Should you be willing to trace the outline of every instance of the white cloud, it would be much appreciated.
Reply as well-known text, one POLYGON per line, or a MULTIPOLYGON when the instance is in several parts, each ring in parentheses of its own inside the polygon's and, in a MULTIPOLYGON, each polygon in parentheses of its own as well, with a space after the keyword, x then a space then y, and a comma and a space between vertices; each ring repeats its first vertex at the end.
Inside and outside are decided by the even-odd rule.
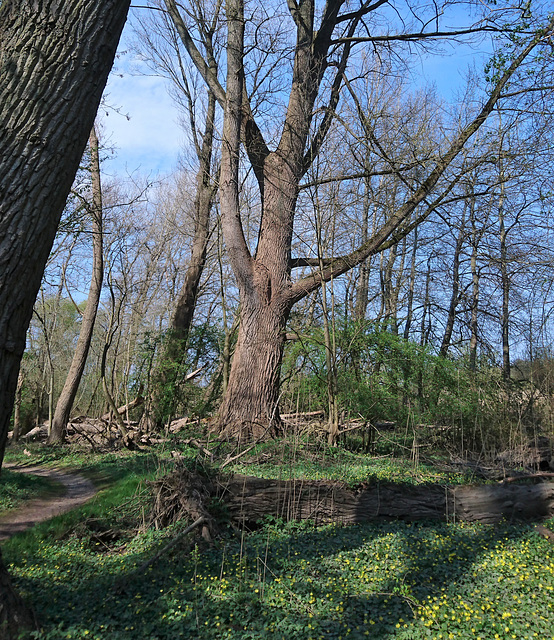
POLYGON ((179 125, 179 115, 167 91, 166 81, 160 77, 134 75, 129 72, 133 60, 129 54, 123 54, 117 62, 116 69, 110 76, 105 92, 105 101, 107 106, 100 111, 100 115, 107 144, 115 148, 115 156, 107 161, 106 171, 118 173, 131 172, 138 170, 142 173, 151 174, 169 171, 175 167, 178 155, 183 149, 185 136, 179 125))

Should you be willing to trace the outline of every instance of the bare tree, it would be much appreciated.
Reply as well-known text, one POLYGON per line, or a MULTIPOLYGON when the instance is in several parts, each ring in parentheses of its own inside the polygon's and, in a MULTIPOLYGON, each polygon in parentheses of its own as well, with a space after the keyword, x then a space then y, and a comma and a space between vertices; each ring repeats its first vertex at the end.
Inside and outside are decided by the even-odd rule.
POLYGON ((63 441, 67 424, 85 366, 91 343, 101 292, 104 273, 103 262, 103 209, 99 152, 99 142, 94 125, 89 136, 90 158, 91 164, 90 168, 92 187, 92 200, 90 211, 92 222, 93 267, 90 287, 86 305, 81 322, 81 327, 72 362, 60 396, 57 402, 48 442, 50 444, 59 443, 63 441))
MULTIPOLYGON (((554 21, 549 22, 520 45, 508 66, 499 68, 495 83, 474 116, 463 124, 410 195, 366 242, 348 255, 325 258, 323 274, 318 268, 320 262, 316 257, 292 259, 291 251, 296 205, 301 180, 321 149, 334 119, 343 85, 352 86, 347 77, 348 65, 355 45, 366 41, 378 47, 378 42, 413 41, 444 36, 446 32, 389 34, 382 36, 359 36, 360 29, 373 30, 367 24, 385 2, 362 2, 358 9, 350 11, 342 0, 329 0, 320 13, 311 0, 287 4, 295 29, 295 42, 289 53, 292 61, 290 89, 278 141, 274 150, 270 149, 255 118, 255 98, 249 97, 246 83, 247 57, 245 42, 246 21, 243 0, 229 0, 226 5, 227 29, 227 69, 226 88, 222 86, 197 49, 174 0, 166 0, 166 5, 177 26, 191 58, 225 110, 222 148, 220 194, 222 222, 228 254, 238 285, 241 299, 239 332, 228 386, 219 411, 219 430, 225 434, 258 437, 275 432, 280 424, 278 407, 280 375, 286 323, 293 305, 320 285, 344 273, 408 232, 405 224, 420 204, 426 201, 449 166, 493 110, 508 82, 537 47, 550 37, 554 21), (261 199, 261 215, 257 244, 253 252, 246 241, 239 199, 241 141, 244 145, 258 183, 261 199), (290 270, 299 266, 314 266, 314 272, 293 282, 290 270), (318 96, 327 88, 327 100, 320 104, 322 117, 314 119, 318 96)), ((416 220, 424 219, 446 195, 443 191, 416 220)), ((479 27, 458 30, 455 35, 472 32, 479 27)), ((261 74, 252 72, 255 80, 261 74)))

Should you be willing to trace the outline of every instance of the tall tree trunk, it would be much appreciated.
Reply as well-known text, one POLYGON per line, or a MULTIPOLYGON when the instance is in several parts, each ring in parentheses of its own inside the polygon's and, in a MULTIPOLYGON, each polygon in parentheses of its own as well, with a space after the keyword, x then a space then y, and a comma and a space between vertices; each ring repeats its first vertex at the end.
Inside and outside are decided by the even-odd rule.
POLYGON ((45 0, 39 4, 28 0, 3 0, 0 9, 0 462, 3 456, 21 357, 25 347, 25 338, 34 303, 64 205, 81 158, 114 57, 131 0, 77 0, 73 1, 45 0))
POLYGON ((502 293, 502 309, 501 318, 502 340, 502 378, 506 381, 510 380, 511 373, 509 333, 510 297, 510 275, 508 266, 507 233, 505 222, 504 210, 505 192, 504 175, 501 167, 501 177, 500 194, 498 208, 500 249, 500 266, 502 293))
POLYGON ((464 209, 456 242, 452 268, 452 288, 446 324, 439 352, 439 356, 446 357, 451 343, 456 317, 456 311, 460 301, 460 258, 465 236, 465 209, 464 209))
POLYGON ((476 371, 477 365, 478 325, 478 311, 480 283, 480 277, 477 262, 477 252, 480 235, 477 231, 475 216, 475 200, 473 197, 470 203, 470 218, 472 229, 472 249, 470 261, 472 280, 472 291, 470 305, 470 334, 469 357, 469 367, 471 371, 476 371))
POLYGON ((415 290, 416 274, 416 263, 418 244, 418 227, 416 227, 414 231, 409 282, 407 304, 407 311, 403 334, 405 340, 409 339, 413 318, 413 306, 415 290))
MULTIPOLYGON (((0 464, 3 459, 19 369, 34 303, 60 218, 90 132, 126 18, 130 0, 44 0, 39 3, 29 0, 2 0, 0 7, 0 464)), ((0 558, 0 623, 4 623, 4 638, 15 638, 18 630, 34 626, 32 616, 15 593, 0 558)))
MULTIPOLYGON (((358 280, 356 288, 356 296, 354 316, 357 321, 361 321, 365 319, 368 304, 369 288, 370 262, 369 258, 360 263, 358 280)), ((362 243, 367 242, 369 235, 369 220, 370 194, 371 186, 369 176, 364 181, 364 191, 362 209, 362 215, 361 238, 362 243)), ((374 210, 374 227, 376 213, 374 210)))
MULTIPOLYGON (((258 430, 265 432, 278 423, 279 374, 287 319, 293 305, 327 281, 339 276, 401 239, 393 236, 432 192, 445 171, 488 117, 512 76, 539 44, 549 37, 554 26, 554 19, 531 39, 501 75, 476 117, 464 126, 409 198, 391 214, 370 240, 349 254, 326 260, 324 272, 317 270, 291 283, 291 266, 319 266, 309 258, 290 261, 296 201, 300 180, 317 156, 330 130, 344 83, 351 92, 352 86, 345 80, 349 57, 362 19, 383 4, 363 5, 350 13, 340 13, 347 3, 343 0, 329 1, 317 11, 314 1, 289 2, 288 7, 296 28, 290 91, 280 138, 275 151, 270 151, 255 120, 244 82, 244 41, 245 21, 243 0, 226 0, 227 69, 225 90, 209 68, 181 16, 175 0, 165 0, 169 14, 174 17, 188 54, 224 109, 221 163, 220 195, 222 223, 228 255, 239 289, 241 306, 239 335, 227 390, 220 410, 218 427, 221 431, 235 434, 258 430), (239 203, 239 163, 241 136, 260 189, 262 207, 257 249, 253 256, 245 238, 239 203), (309 136, 316 103, 325 73, 331 70, 330 89, 322 103, 325 107, 314 134, 309 136), (340 23, 342 36, 335 38, 335 29, 340 23)), ((430 206, 417 219, 418 223, 426 218, 436 207, 430 206)))
POLYGON ((186 353, 188 340, 196 306, 199 288, 206 261, 206 257, 210 232, 210 219, 216 187, 211 175, 211 166, 214 135, 216 100, 213 92, 209 91, 206 124, 201 148, 198 152, 199 167, 196 178, 196 192, 194 204, 195 224, 190 260, 185 275, 183 285, 179 294, 169 333, 162 352, 160 363, 154 377, 154 389, 150 400, 152 407, 152 415, 147 418, 149 422, 153 420, 153 426, 157 431, 170 416, 174 409, 176 387, 182 377, 181 365, 186 353), (171 397, 168 403, 168 393, 171 397))
POLYGON ((60 443, 64 440, 66 428, 85 366, 92 338, 102 287, 104 273, 103 258, 103 208, 99 153, 99 143, 94 125, 89 136, 89 144, 91 155, 92 207, 91 206, 92 224, 93 262, 92 275, 86 306, 82 317, 81 328, 70 368, 56 406, 52 427, 48 440, 48 444, 60 443))
POLYGON ((259 305, 255 295, 250 299, 243 298, 240 315, 239 331, 228 384, 218 416, 219 422, 219 430, 223 435, 242 439, 261 438, 277 435, 280 425, 280 415, 278 410, 281 362, 288 311, 279 305, 265 304, 259 305))
POLYGON ((21 432, 21 413, 22 395, 22 391, 24 380, 23 367, 21 366, 18 376, 17 383, 15 398, 14 409, 13 432, 13 441, 16 442, 19 440, 21 432))

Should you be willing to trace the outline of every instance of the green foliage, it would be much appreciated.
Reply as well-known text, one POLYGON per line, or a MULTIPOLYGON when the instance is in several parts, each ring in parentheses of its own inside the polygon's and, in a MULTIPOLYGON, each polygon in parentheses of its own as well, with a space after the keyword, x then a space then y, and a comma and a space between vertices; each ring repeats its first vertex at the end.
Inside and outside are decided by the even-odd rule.
POLYGON ((139 362, 133 382, 136 387, 143 386, 151 397, 155 398, 154 415, 157 424, 163 424, 176 415, 203 415, 207 409, 203 405, 203 387, 196 381, 186 381, 187 374, 202 367, 204 379, 209 379, 219 360, 220 330, 212 325, 206 324, 192 327, 189 335, 186 339, 178 336, 172 329, 160 334, 146 333, 139 347, 139 362))
MULTIPOLYGON (((187 538, 139 576, 132 572, 187 526, 184 521, 161 531, 143 530, 143 516, 150 504, 145 482, 167 472, 173 463, 163 454, 122 453, 90 456, 60 448, 46 451, 42 463, 79 466, 104 487, 95 499, 80 508, 12 538, 3 545, 3 554, 19 590, 34 606, 44 629, 33 636, 35 640, 96 639, 118 640, 191 638, 241 640, 245 638, 354 639, 401 640, 435 638, 502 640, 551 636, 551 621, 554 614, 554 548, 529 525, 477 525, 465 523, 418 523, 390 522, 343 527, 332 525, 316 528, 309 522, 291 523, 269 517, 258 531, 224 535, 209 545, 187 538)), ((396 481, 411 477, 407 467, 394 460, 377 460, 330 448, 320 451, 319 474, 328 469, 328 476, 365 464, 365 476, 396 481)), ((275 469, 296 461, 300 477, 310 477, 310 449, 283 452, 282 464, 269 465, 275 469)), ((421 469, 419 481, 445 481, 428 466, 421 469)), ((196 450, 181 447, 188 464, 195 465, 196 450)), ((265 443, 253 454, 270 454, 277 443, 265 443)), ((31 455, 39 457, 40 447, 32 446, 31 455)), ((248 472, 258 472, 254 464, 248 472)))
MULTIPOLYGON (((471 370, 465 357, 454 360, 435 355, 430 347, 413 343, 392 332, 385 326, 369 322, 338 322, 335 335, 337 346, 336 354, 338 403, 345 418, 362 419, 372 424, 387 422, 396 423, 396 433, 403 432, 407 439, 403 444, 408 447, 414 439, 427 439, 431 445, 487 454, 521 444, 536 433, 538 413, 527 410, 534 397, 532 387, 523 383, 506 384, 502 379, 500 370, 492 362, 482 362, 476 372, 471 370)), ((327 406, 327 373, 322 328, 315 328, 287 347, 283 369, 285 382, 283 400, 286 411, 309 411, 327 406)))
POLYGON ((315 529, 308 523, 289 523, 270 518, 258 532, 222 539, 209 547, 177 548, 139 576, 130 573, 178 531, 180 526, 161 532, 149 532, 108 549, 84 537, 39 540, 20 557, 13 545, 8 545, 5 554, 20 590, 34 604, 44 628, 32 637, 43 640, 78 638, 129 640, 139 637, 160 640, 184 638, 241 640, 245 638, 360 639, 456 638, 550 638, 553 612, 552 595, 554 587, 554 550, 548 542, 535 534, 530 526, 447 524, 410 524, 397 522, 348 527, 328 526, 315 529))

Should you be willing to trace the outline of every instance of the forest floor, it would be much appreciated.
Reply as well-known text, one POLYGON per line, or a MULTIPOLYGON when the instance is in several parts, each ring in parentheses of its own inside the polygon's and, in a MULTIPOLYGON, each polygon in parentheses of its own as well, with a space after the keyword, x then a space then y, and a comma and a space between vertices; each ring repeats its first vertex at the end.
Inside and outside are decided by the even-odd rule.
MULTIPOLYGON (((343 526, 332 523, 316 526, 313 521, 291 522, 268 515, 253 528, 234 523, 226 506, 217 500, 207 504, 221 526, 210 542, 201 537, 200 526, 184 537, 190 518, 157 528, 153 517, 155 488, 178 468, 210 477, 216 466, 203 451, 176 436, 162 446, 140 451, 91 452, 74 448, 46 448, 36 442, 7 450, 11 462, 56 469, 77 469, 100 489, 94 498, 71 511, 6 540, 2 545, 3 556, 19 592, 34 608, 42 627, 34 640, 116 640, 194 638, 201 640, 365 640, 528 640, 541 639, 554 640, 554 546, 531 522, 507 521, 491 524, 431 519, 412 523, 397 519, 343 526)), ((225 466, 227 472, 295 480, 340 482, 356 487, 362 483, 401 484, 406 492, 434 484, 497 486, 509 469, 481 474, 481 467, 418 460, 383 447, 372 455, 338 448, 284 442, 263 444, 225 466)), ((238 453, 220 448, 219 458, 233 459, 238 453)), ((544 528, 554 530, 554 517, 543 521, 544 528)), ((206 449, 218 450, 207 442, 206 449)))
POLYGON ((24 506, 7 511, 0 518, 0 540, 4 540, 16 534, 26 530, 41 522, 66 512, 84 503, 95 495, 96 489, 92 482, 86 478, 76 473, 72 473, 54 469, 35 466, 23 467, 7 464, 6 468, 19 473, 28 474, 51 481, 57 485, 56 490, 50 497, 35 499, 25 503, 24 506))

